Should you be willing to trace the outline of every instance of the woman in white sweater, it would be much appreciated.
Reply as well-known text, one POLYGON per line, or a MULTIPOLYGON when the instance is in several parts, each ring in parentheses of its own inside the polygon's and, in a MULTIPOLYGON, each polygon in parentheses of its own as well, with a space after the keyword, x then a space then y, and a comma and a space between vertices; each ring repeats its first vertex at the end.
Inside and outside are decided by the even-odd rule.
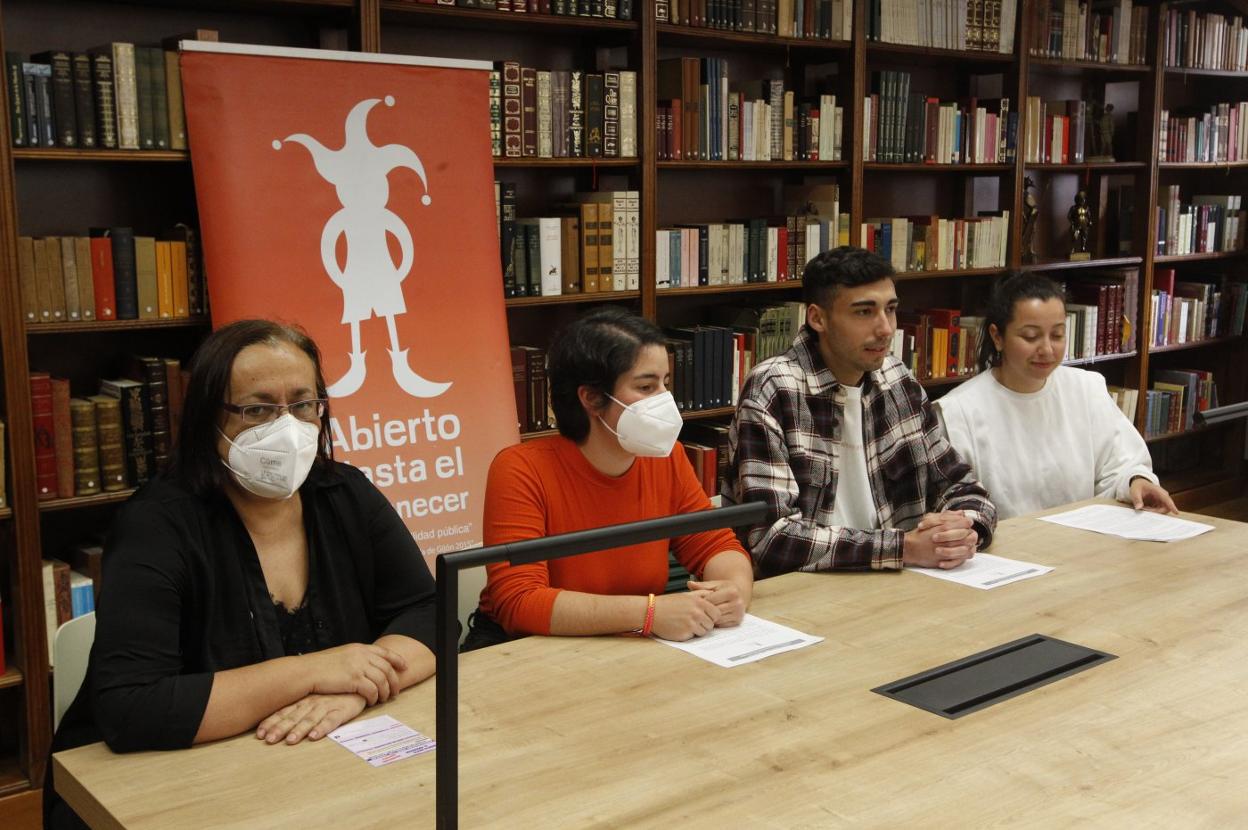
POLYGON ((1112 497, 1140 509, 1171 513, 1178 512, 1167 491, 1158 484, 1145 441, 1113 401, 1100 374, 1062 365, 1065 349, 1066 308, 1061 287, 1041 274, 1008 275, 995 286, 984 322, 986 333, 980 344, 979 374, 936 402, 949 439, 989 491, 1002 519, 1097 496, 1112 497))

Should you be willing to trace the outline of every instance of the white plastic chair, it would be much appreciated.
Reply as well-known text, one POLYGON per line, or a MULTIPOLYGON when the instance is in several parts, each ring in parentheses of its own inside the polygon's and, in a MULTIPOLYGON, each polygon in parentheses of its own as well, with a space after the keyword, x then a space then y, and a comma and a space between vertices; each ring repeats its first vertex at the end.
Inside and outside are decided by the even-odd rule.
POLYGON ((54 638, 53 656, 54 731, 76 696, 84 680, 96 627, 95 613, 91 612, 66 622, 59 627, 54 638))

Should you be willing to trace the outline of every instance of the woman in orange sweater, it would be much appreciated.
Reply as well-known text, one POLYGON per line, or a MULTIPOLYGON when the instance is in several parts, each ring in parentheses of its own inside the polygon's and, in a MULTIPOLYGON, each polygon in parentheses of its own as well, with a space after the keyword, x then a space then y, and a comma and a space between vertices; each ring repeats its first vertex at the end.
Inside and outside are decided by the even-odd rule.
MULTIPOLYGON (((547 371, 551 401, 561 435, 508 447, 495 458, 489 471, 484 508, 484 544, 489 545, 707 509, 711 505, 676 439, 683 421, 667 386, 670 381, 664 335, 652 323, 614 307, 592 312, 568 326, 550 346, 547 371)), ((640 630, 666 639, 681 640, 740 623, 753 591, 750 559, 731 532, 720 529, 669 540, 678 560, 694 577, 685 593, 662 594, 668 578, 669 539, 525 565, 488 565, 488 580, 464 647, 466 651, 522 635, 603 635, 640 630)))

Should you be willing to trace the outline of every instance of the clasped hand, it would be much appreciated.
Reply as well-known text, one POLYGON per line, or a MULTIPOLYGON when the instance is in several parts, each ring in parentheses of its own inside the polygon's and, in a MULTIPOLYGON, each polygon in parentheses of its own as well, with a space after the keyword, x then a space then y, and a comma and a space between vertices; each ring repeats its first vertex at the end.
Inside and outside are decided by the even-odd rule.
POLYGON ((978 536, 971 519, 962 513, 948 511, 924 515, 916 527, 905 534, 903 546, 903 564, 931 568, 951 569, 957 567, 973 556, 978 544, 978 536))
POLYGON ((689 592, 668 594, 656 598, 652 631, 656 636, 673 641, 684 641, 696 636, 703 636, 716 627, 726 627, 738 625, 742 620, 746 605, 737 585, 729 580, 714 580, 700 581, 690 580, 688 584, 689 592))

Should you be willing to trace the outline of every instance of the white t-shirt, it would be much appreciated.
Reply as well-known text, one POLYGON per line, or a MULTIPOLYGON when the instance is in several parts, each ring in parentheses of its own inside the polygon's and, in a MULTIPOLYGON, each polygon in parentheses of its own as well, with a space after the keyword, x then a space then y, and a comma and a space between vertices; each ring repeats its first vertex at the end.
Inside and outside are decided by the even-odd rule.
POLYGON ((833 525, 862 530, 875 530, 879 528, 878 513, 873 497, 868 476, 862 425, 862 387, 841 385, 845 398, 840 434, 838 475, 832 519, 833 525))
POLYGON ((990 371, 981 373, 935 402, 950 442, 975 471, 1003 519, 1097 496, 1128 501, 1130 480, 1140 475, 1156 483, 1147 446, 1141 436, 1113 401, 1100 374, 1060 365, 1037 393, 1018 393, 1005 388, 990 371))

